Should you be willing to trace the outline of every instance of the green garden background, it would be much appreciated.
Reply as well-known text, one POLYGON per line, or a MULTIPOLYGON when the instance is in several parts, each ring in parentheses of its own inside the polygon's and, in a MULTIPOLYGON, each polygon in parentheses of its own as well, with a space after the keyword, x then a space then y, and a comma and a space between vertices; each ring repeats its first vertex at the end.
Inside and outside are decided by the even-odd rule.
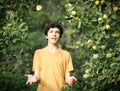
POLYGON ((59 45, 63 48, 71 53, 75 70, 71 73, 77 78, 77 82, 74 85, 66 87, 65 91, 120 91, 120 0, 0 0, 0 91, 35 91, 37 87, 37 83, 30 85, 26 85, 26 79, 24 75, 28 73, 33 74, 32 69, 32 60, 35 49, 41 48, 45 46, 47 42, 45 38, 43 33, 45 25, 52 21, 56 21, 60 23, 64 28, 64 34, 61 40, 59 45))

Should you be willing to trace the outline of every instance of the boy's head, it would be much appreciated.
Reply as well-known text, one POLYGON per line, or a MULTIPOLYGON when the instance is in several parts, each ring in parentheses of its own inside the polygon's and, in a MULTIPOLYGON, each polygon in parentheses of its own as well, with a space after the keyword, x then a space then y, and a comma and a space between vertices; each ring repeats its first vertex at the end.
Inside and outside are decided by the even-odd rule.
POLYGON ((55 22, 48 24, 46 27, 44 32, 47 37, 47 34, 50 28, 58 28, 60 32, 60 39, 62 37, 63 31, 63 27, 59 24, 55 22))

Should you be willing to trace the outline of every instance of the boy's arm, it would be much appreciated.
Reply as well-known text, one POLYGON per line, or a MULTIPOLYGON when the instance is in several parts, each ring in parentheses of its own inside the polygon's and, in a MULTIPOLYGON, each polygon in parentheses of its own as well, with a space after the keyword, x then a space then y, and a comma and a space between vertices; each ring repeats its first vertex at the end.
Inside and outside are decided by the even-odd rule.
POLYGON ((69 77, 70 79, 70 72, 68 72, 70 71, 66 72, 65 77, 65 82, 68 84, 70 84, 69 77))
POLYGON ((68 72, 70 71, 66 72, 65 77, 65 82, 69 85, 74 84, 77 80, 74 76, 70 76, 70 72, 68 72), (74 79, 74 80, 73 81, 73 79, 74 79))
POLYGON ((40 74, 39 70, 35 70, 34 73, 34 75, 33 75, 36 79, 37 80, 41 79, 40 78, 40 74))

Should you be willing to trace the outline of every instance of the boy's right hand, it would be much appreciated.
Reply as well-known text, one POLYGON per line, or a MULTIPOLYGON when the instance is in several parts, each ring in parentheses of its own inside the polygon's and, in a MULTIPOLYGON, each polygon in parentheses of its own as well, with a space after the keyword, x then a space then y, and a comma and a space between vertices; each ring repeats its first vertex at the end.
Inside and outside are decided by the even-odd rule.
POLYGON ((26 84, 31 84, 38 81, 36 80, 38 79, 34 78, 36 77, 30 74, 25 74, 26 75, 24 76, 28 78, 26 84))

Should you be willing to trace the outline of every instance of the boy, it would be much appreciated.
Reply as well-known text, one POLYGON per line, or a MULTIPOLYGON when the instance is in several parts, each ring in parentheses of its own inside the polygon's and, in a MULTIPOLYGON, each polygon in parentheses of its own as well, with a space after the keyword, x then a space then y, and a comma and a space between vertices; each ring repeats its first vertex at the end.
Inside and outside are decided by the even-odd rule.
POLYGON ((37 49, 35 52, 33 60, 33 67, 34 75, 27 74, 26 76, 28 79, 26 83, 27 84, 31 84, 38 81, 39 83, 37 90, 38 91, 61 91, 61 90, 65 85, 66 84, 71 85, 69 84, 73 84, 72 83, 71 79, 74 78, 76 82, 76 78, 74 76, 70 76, 70 71, 74 70, 73 69, 73 66, 71 56, 69 52, 64 50, 60 48, 59 49, 58 43, 61 38, 63 33, 63 29, 61 25, 57 23, 50 23, 46 28, 44 33, 45 33, 46 38, 48 42, 48 45, 45 47, 41 49, 37 49))

